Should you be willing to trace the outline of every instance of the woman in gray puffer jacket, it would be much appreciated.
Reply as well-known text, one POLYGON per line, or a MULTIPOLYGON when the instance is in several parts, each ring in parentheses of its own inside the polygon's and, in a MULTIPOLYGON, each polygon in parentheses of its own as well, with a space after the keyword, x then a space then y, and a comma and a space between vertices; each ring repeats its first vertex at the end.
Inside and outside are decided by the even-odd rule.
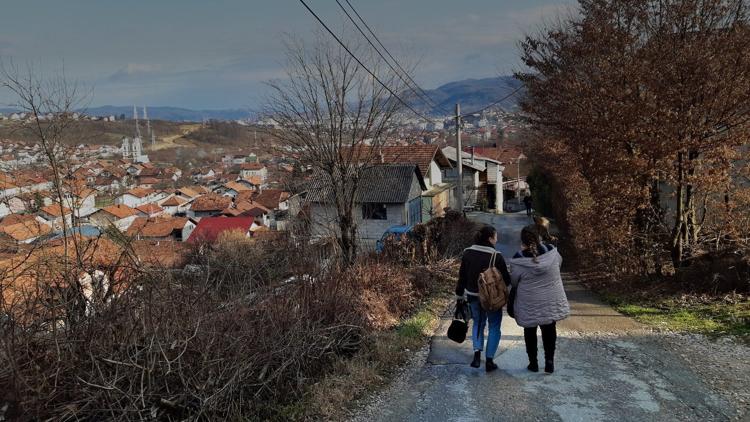
POLYGON ((554 355, 556 339, 556 322, 569 316, 570 312, 560 273, 562 257, 554 246, 542 242, 536 228, 532 225, 524 228, 521 233, 522 249, 510 261, 512 286, 517 290, 515 302, 515 318, 518 325, 524 328, 524 337, 529 361, 528 370, 538 373, 537 352, 537 327, 541 328, 543 345, 545 353, 545 372, 550 373, 554 372, 554 355))

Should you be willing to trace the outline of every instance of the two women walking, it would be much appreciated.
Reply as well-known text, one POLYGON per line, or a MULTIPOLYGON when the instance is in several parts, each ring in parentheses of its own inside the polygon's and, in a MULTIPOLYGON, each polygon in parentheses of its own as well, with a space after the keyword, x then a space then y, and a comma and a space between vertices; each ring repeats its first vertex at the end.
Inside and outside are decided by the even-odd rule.
POLYGON ((556 338, 556 322, 569 316, 569 306, 565 294, 560 273, 562 258, 556 248, 542 239, 546 233, 541 233, 537 225, 525 226, 521 233, 521 248, 510 261, 510 273, 503 256, 494 248, 499 236, 493 227, 486 226, 481 229, 473 246, 465 250, 462 259, 456 291, 460 302, 466 293, 472 316, 472 339, 474 350, 474 358, 470 366, 478 368, 481 364, 481 354, 485 347, 484 331, 486 326, 488 331, 485 356, 487 372, 497 369, 494 358, 500 343, 501 331, 502 310, 488 311, 482 308, 478 295, 478 281, 481 273, 488 269, 494 253, 495 257, 494 263, 506 283, 516 290, 514 303, 516 324, 524 328, 524 338, 529 359, 528 370, 538 373, 537 346, 537 329, 541 328, 543 346, 545 354, 545 372, 554 373, 554 357, 556 338))

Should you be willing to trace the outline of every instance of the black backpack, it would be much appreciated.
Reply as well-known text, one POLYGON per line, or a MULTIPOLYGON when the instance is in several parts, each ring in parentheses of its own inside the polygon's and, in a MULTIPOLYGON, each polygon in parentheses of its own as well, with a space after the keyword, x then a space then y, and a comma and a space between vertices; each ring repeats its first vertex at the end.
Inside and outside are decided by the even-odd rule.
POLYGON ((468 304, 464 301, 457 301, 454 313, 454 318, 448 330, 447 335, 448 338, 460 344, 464 342, 466 338, 468 329, 468 321, 470 318, 470 312, 468 308, 468 304))

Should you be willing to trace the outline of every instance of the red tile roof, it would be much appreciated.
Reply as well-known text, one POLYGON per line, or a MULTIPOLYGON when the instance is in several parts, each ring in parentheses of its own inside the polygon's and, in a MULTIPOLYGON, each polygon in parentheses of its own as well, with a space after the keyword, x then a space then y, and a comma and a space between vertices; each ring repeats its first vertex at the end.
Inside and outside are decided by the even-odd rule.
POLYGON ((252 190, 252 189, 244 184, 235 181, 232 181, 225 183, 224 186, 229 189, 239 192, 250 190, 252 190))
POLYGON ((19 222, 15 224, 0 227, 0 232, 6 234, 17 242, 25 241, 32 238, 38 237, 51 232, 53 230, 48 226, 35 220, 29 220, 27 221, 19 222))
POLYGON ((279 203, 284 201, 289 198, 289 193, 282 190, 276 189, 267 189, 253 195, 253 200, 259 203, 269 210, 274 210, 279 208, 279 203))
MULTIPOLYGON (((360 160, 369 161, 373 163, 394 164, 413 164, 417 165, 424 176, 428 174, 430 164, 434 159, 441 167, 451 167, 450 163, 437 145, 422 145, 414 144, 410 145, 389 145, 376 148, 372 147, 359 147, 360 160)), ((342 154, 348 153, 353 148, 343 148, 342 154)))
MULTIPOLYGON (((59 204, 54 203, 44 207, 39 210, 43 212, 54 217, 62 217, 61 209, 59 204)), ((68 207, 63 207, 64 214, 67 215, 71 213, 71 211, 68 207)))
POLYGON ((202 212, 207 211, 220 211, 226 209, 231 205, 232 201, 231 197, 211 193, 199 197, 192 202, 190 209, 194 211, 202 212))
POLYGON ((145 197, 154 192, 154 190, 153 189, 145 188, 133 188, 125 193, 125 194, 129 194, 136 197, 141 198, 145 197))
POLYGON ((136 210, 148 215, 159 213, 165 211, 161 207, 156 204, 152 203, 147 203, 136 207, 136 210))
POLYGON ((188 242, 194 243, 207 242, 215 242, 219 237, 223 233, 231 231, 239 231, 243 233, 247 233, 253 225, 254 217, 206 217, 201 219, 197 226, 189 237, 188 242))
POLYGON ((0 221, 0 228, 24 222, 34 221, 37 219, 33 215, 27 214, 9 214, 0 221))
POLYGON ((134 209, 128 206, 123 204, 113 205, 103 208, 102 210, 114 216, 119 219, 121 219, 136 215, 138 214, 134 209))
MULTIPOLYGON (((478 156, 489 158, 500 162, 504 164, 516 163, 519 157, 523 152, 520 148, 514 147, 474 147, 474 153, 478 156)), ((464 151, 471 154, 471 149, 469 148, 464 151)))
POLYGON ((265 166, 259 163, 244 163, 239 167, 243 170, 256 171, 263 169, 265 166))
POLYGON ((152 185, 157 184, 161 182, 161 180, 153 177, 142 177, 144 178, 139 178, 139 184, 146 185, 152 185))
POLYGON ((125 233, 130 236, 139 235, 144 238, 161 238, 169 236, 176 230, 183 230, 189 219, 182 217, 157 217, 153 218, 141 217, 137 217, 125 233))
POLYGON ((177 196, 173 196, 161 203, 162 207, 167 206, 180 206, 186 203, 187 201, 177 196))

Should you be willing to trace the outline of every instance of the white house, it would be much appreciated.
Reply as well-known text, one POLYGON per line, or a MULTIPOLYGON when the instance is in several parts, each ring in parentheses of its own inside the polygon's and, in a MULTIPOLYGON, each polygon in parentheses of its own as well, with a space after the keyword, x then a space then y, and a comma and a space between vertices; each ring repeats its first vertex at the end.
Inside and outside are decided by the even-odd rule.
POLYGON ((85 188, 70 192, 66 193, 65 204, 74 211, 74 215, 77 217, 86 217, 92 214, 98 210, 96 207, 96 190, 85 188))
POLYGON ((163 209, 165 214, 174 215, 180 213, 185 213, 189 207, 189 201, 180 196, 176 195, 171 195, 166 198, 156 203, 163 209))
MULTIPOLYGON (((462 159, 463 174, 464 206, 473 206, 486 200, 487 207, 498 214, 502 213, 503 195, 503 172, 506 168, 498 161, 472 153, 462 151, 461 155, 462 159)), ((457 163, 457 150, 453 147, 445 147, 442 151, 451 162, 454 168, 442 171, 445 181, 456 182, 458 178, 457 163)))
POLYGON ((67 227, 71 227, 72 217, 72 213, 71 209, 64 207, 61 208, 59 203, 54 203, 44 207, 39 210, 39 215, 54 231, 63 230, 63 221, 67 227))
POLYGON ((267 182, 268 174, 267 168, 263 165, 258 163, 252 162, 248 162, 250 163, 245 163, 240 166, 240 175, 243 179, 252 180, 253 178, 257 178, 263 183, 267 182))
POLYGON ((162 192, 158 192, 149 188, 135 188, 126 192, 115 199, 115 204, 122 204, 134 208, 149 202, 154 202, 167 197, 168 195, 162 192))
POLYGON ((119 204, 109 206, 97 211, 89 217, 91 223, 100 228, 106 228, 112 225, 122 231, 126 230, 138 216, 138 212, 134 209, 126 205, 119 204))
MULTIPOLYGON (((392 226, 413 225, 421 222, 422 214, 421 194, 427 188, 418 166, 407 164, 382 164, 365 169, 355 200, 356 205, 355 216, 359 238, 366 241, 380 239, 385 231, 392 226)), ((306 200, 310 208, 310 228, 313 235, 322 237, 335 235, 338 231, 338 219, 335 208, 330 202, 330 184, 322 174, 309 187, 306 200)))

